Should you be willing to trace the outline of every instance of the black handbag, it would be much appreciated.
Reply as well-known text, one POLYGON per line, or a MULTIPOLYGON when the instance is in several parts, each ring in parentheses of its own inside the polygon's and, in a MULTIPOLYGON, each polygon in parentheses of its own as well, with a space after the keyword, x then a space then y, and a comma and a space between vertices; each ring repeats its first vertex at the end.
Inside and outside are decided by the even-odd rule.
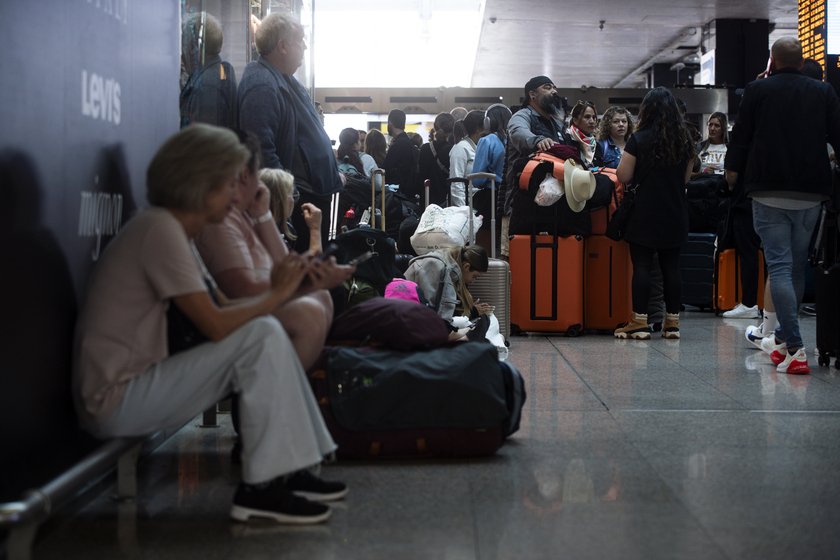
POLYGON ((619 241, 623 239, 625 235, 630 216, 633 211, 636 186, 625 191, 622 201, 607 224, 605 232, 605 236, 614 241, 619 241))
POLYGON ((636 190, 650 172, 650 168, 648 168, 640 180, 635 182, 632 188, 625 189, 624 196, 620 204, 609 221, 605 231, 605 236, 614 241, 619 241, 624 238, 635 201, 634 201, 636 190))
MULTIPOLYGON (((190 349, 209 340, 181 310, 170 300, 167 312, 167 334, 168 354, 171 356, 190 349)), ((209 279, 205 278, 204 279, 211 297, 217 306, 220 306, 219 300, 215 290, 215 286, 209 279)))

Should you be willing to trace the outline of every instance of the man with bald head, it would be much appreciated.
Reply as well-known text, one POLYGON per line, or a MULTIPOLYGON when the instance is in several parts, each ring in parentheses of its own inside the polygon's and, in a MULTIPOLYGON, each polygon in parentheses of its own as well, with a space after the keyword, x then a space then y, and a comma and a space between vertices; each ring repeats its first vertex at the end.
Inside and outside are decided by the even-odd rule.
POLYGON ((725 160, 726 177, 732 190, 742 173, 745 192, 752 200, 754 228, 761 238, 769 274, 771 295, 775 306, 779 325, 774 334, 762 340, 762 349, 768 353, 780 373, 805 374, 810 372, 798 322, 798 309, 804 292, 804 273, 811 237, 819 216, 822 202, 830 198, 832 179, 826 143, 840 147, 840 101, 831 85, 807 77, 800 72, 803 62, 801 45, 797 39, 788 36, 775 42, 771 51, 771 63, 769 77, 752 82, 745 88, 725 160), (792 126, 779 129, 781 115, 793 116, 792 126))

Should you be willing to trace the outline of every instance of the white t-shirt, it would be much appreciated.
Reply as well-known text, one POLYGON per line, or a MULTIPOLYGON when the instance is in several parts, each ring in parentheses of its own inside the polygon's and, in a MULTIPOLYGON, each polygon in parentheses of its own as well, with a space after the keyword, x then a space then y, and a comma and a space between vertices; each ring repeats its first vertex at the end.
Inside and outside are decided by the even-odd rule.
POLYGON ((105 421, 121 402, 128 382, 168 356, 166 311, 171 297, 208 291, 202 275, 202 266, 180 222, 167 209, 152 207, 141 212, 126 225, 107 247, 95 268, 89 287, 87 298, 77 323, 74 350, 73 387, 78 411, 83 427, 93 427, 105 421))
POLYGON ((717 165, 719 169, 714 172, 717 174, 724 174, 724 163, 727 147, 725 144, 710 144, 706 150, 701 153, 702 168, 711 165, 717 165))

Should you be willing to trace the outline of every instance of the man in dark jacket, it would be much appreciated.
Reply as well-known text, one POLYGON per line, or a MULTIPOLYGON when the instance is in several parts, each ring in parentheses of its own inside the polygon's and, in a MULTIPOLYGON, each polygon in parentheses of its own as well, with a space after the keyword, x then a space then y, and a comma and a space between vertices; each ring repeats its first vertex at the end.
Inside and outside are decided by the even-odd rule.
POLYGON ((417 148, 405 132, 406 115, 402 110, 394 109, 389 113, 387 126, 389 134, 393 139, 381 167, 385 170, 385 182, 389 185, 399 185, 401 192, 412 199, 420 192, 415 192, 416 185, 410 185, 409 181, 413 176, 413 169, 417 164, 417 148))
POLYGON ((537 76, 528 81, 524 88, 525 98, 522 108, 513 115, 508 124, 504 171, 502 182, 499 189, 499 198, 504 200, 502 227, 502 255, 507 256, 507 242, 513 200, 518 191, 513 163, 518 159, 525 157, 538 150, 545 150, 558 143, 563 143, 566 128, 561 119, 563 114, 563 104, 552 81, 547 76, 537 76))
POLYGON ((804 273, 810 240, 819 216, 821 203, 831 196, 831 175, 825 142, 840 147, 840 103, 831 85, 807 77, 799 72, 803 62, 801 45, 794 37, 777 40, 772 46, 771 77, 750 82, 745 89, 725 161, 727 179, 731 189, 736 184, 740 170, 744 169, 744 189, 753 201, 754 228, 761 238, 769 274, 772 299, 775 304, 779 326, 774 335, 763 340, 761 344, 781 373, 805 374, 810 372, 800 333, 797 314, 804 290, 804 273), (795 126, 790 130, 779 132, 779 115, 797 114, 795 126))
POLYGON ((239 128, 253 132, 259 138, 262 150, 262 166, 285 169, 294 175, 296 188, 301 193, 290 218, 298 236, 294 246, 299 252, 309 248, 309 232, 301 208, 304 203, 311 203, 322 210, 322 239, 328 239, 330 196, 343 188, 332 146, 306 89, 292 74, 301 66, 306 48, 302 26, 288 14, 274 12, 265 18, 257 30, 254 38, 261 57, 246 66, 238 90, 239 128))

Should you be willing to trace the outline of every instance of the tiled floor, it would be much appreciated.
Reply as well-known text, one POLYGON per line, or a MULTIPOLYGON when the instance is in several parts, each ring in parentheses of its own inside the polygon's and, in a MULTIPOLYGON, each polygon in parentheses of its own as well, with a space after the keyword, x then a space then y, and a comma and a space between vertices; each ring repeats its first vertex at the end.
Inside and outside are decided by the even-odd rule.
MULTIPOLYGON (((133 504, 117 504, 104 493, 79 513, 63 521, 35 546, 35 559, 154 558, 250 559, 255 558, 347 559, 500 559, 585 558, 763 559, 840 558, 840 376, 835 368, 820 368, 812 357, 812 376, 777 375, 769 360, 745 341, 742 330, 752 321, 720 319, 709 313, 689 312, 682 317, 682 340, 623 341, 595 334, 572 338, 532 335, 512 338, 509 360, 523 373, 528 392, 521 428, 494 457, 481 460, 335 464, 324 468, 324 476, 347 481, 352 491, 325 525, 294 529, 269 523, 239 524, 226 517, 239 472, 228 460, 233 435, 227 416, 219 429, 184 428, 141 465, 141 497, 133 504)), ((815 319, 802 317, 805 342, 814 346, 815 319)))

